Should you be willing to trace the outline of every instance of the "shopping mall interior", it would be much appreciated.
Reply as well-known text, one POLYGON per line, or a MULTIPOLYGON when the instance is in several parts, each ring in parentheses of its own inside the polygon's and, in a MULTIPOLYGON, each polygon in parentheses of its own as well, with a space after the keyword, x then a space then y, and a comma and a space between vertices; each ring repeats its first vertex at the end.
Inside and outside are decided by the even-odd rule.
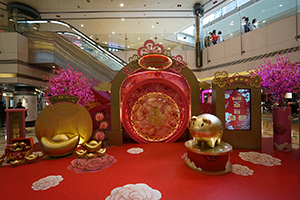
MULTIPOLYGON (((255 85, 254 69, 268 62, 276 62, 276 56, 287 56, 290 62, 299 68, 300 54, 300 0, 121 0, 0 0, 0 98, 4 105, 5 117, 1 117, 0 140, 0 167, 2 195, 5 199, 15 199, 21 196, 27 199, 69 199, 73 198, 94 199, 277 199, 300 199, 296 183, 300 175, 298 168, 300 163, 299 146, 299 87, 285 94, 281 102, 272 101, 273 96, 260 85, 255 85), (208 153, 201 148, 210 143, 199 139, 192 135, 192 116, 198 116, 209 113, 221 118, 224 127, 223 142, 216 141, 216 146, 225 144, 224 148, 216 152, 215 147, 208 153), (89 98, 85 94, 73 101, 70 93, 51 92, 59 82, 48 83, 59 68, 64 74, 68 70, 81 72, 86 78, 75 86, 84 94, 87 81, 95 102, 85 105, 78 103, 89 98), (58 149, 64 145, 44 142, 46 137, 61 134, 61 130, 72 130, 80 136, 72 150, 58 149), (35 161, 28 161, 23 148, 23 161, 14 164, 20 151, 12 152, 12 137, 17 140, 25 137, 35 161), (274 118, 276 108, 282 105, 290 112, 287 118, 290 125, 287 140, 276 125, 285 117, 274 118), (238 103, 232 104, 233 109, 239 120, 249 124, 243 127, 229 122, 236 120, 227 114, 226 106, 241 98, 247 113, 243 117, 236 108, 238 103), (19 101, 25 110, 16 109, 20 114, 22 136, 11 135, 16 129, 9 121, 15 120, 14 109, 19 101), (152 55, 158 61, 165 59, 163 64, 148 67, 146 64, 152 55), (102 142, 96 152, 87 148, 95 141, 102 142), (192 140, 202 147, 196 151, 188 143, 192 140), (159 128, 153 133, 149 124, 149 119, 159 128), (148 108, 148 115, 142 123, 140 113, 144 113, 148 108), (215 29, 218 38, 215 42, 212 34, 215 29), (286 139, 287 143, 278 146, 277 142, 286 139), (205 157, 205 161, 197 163, 201 156, 205 157), (80 157, 83 150, 87 151, 85 157, 80 157), (57 95, 66 101, 54 99, 57 95), (246 31, 247 19, 250 29, 246 31), (238 97, 232 95, 238 90, 238 97), (167 66, 158 69, 154 66, 167 66), (205 171, 206 164, 211 167, 205 171), (219 163, 226 158, 225 164, 219 163), (257 96, 254 91, 260 91, 257 96), (170 124, 176 124, 172 129, 170 124)), ((291 78, 297 75, 287 75, 286 82, 291 78)))

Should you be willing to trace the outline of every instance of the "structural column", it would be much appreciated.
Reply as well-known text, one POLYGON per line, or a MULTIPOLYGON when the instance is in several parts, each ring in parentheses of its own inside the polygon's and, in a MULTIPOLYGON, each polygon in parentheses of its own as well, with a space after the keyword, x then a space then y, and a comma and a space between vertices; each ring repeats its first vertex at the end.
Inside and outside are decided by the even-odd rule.
POLYGON ((196 50, 196 67, 200 67, 203 65, 202 56, 203 41, 202 28, 203 30, 202 22, 202 18, 204 14, 204 9, 201 4, 197 3, 194 6, 193 13, 195 16, 195 22, 196 38, 195 42, 196 50))

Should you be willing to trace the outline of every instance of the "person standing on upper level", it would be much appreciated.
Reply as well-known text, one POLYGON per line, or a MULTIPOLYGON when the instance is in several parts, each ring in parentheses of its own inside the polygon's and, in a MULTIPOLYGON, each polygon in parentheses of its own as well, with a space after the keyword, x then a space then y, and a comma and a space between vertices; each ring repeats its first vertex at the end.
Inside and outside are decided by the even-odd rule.
POLYGON ((252 21, 252 23, 250 27, 250 29, 251 31, 256 29, 259 28, 257 24, 257 21, 255 17, 252 21))
POLYGON ((245 16, 241 19, 244 19, 244 26, 243 24, 244 29, 244 33, 246 33, 250 31, 250 25, 249 18, 245 16))
POLYGON ((223 42, 224 40, 222 36, 222 32, 220 31, 218 31, 218 36, 217 43, 223 42))
POLYGON ((212 42, 214 45, 217 44, 218 36, 216 36, 216 30, 213 30, 212 33, 211 37, 212 35, 212 42))

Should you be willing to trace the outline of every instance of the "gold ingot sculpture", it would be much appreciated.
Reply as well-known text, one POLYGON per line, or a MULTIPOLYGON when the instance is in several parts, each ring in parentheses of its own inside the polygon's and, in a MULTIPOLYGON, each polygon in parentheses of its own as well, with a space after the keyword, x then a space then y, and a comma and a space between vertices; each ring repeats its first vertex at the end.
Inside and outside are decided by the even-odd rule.
POLYGON ((190 120, 189 125, 189 129, 191 134, 194 139, 196 144, 200 146, 204 146, 205 148, 205 145, 211 148, 214 148, 215 146, 220 144, 221 140, 224 130, 223 125, 221 120, 215 116, 211 114, 202 114, 198 116, 193 116, 190 120))
POLYGON ((54 135, 52 138, 46 137, 42 137, 40 140, 41 145, 42 149, 45 153, 51 157, 60 157, 65 156, 70 154, 74 151, 78 144, 79 140, 79 136, 77 135, 70 137, 69 134, 56 134, 58 135, 54 135))
POLYGON ((84 158, 86 156, 87 152, 87 150, 79 149, 81 150, 77 150, 76 152, 77 158, 84 158))
POLYGON ((106 152, 106 148, 102 148, 100 149, 96 152, 98 157, 100 157, 104 156, 106 152))
POLYGON ((37 153, 37 155, 31 154, 29 156, 25 156, 25 160, 27 164, 28 162, 28 164, 36 162, 38 160, 39 156, 37 153))
POLYGON ((95 154, 93 153, 88 153, 86 154, 88 159, 91 159, 95 157, 95 154))
POLYGON ((21 148, 25 147, 26 145, 26 143, 24 142, 20 142, 19 145, 21 148))
POLYGON ((93 153, 98 151, 102 146, 102 141, 97 142, 96 140, 93 140, 88 143, 84 144, 84 148, 86 149, 88 153, 93 153))
POLYGON ((15 161, 10 161, 11 166, 15 167, 21 165, 22 161, 23 160, 13 160, 15 161))
POLYGON ((93 128, 93 124, 92 119, 89 112, 85 108, 79 104, 75 105, 76 104, 66 103, 59 103, 52 106, 50 105, 44 108, 39 114, 35 124, 35 131, 37 139, 41 142, 41 138, 45 137, 46 138, 51 138, 55 135, 65 133, 71 138, 74 136, 79 136, 79 144, 83 144, 90 140, 93 128))

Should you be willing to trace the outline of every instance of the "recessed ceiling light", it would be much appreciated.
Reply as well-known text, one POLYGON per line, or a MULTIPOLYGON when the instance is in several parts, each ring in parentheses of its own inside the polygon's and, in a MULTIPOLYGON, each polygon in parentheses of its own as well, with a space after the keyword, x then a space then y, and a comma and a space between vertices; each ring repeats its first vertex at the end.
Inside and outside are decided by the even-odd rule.
POLYGON ((154 26, 151 27, 154 28, 154 26))
POLYGON ((140 40, 140 38, 137 39, 140 40))
POLYGON ((263 20, 263 23, 265 23, 265 20, 263 20))
POLYGON ((115 32, 112 32, 112 34, 115 34, 115 32))
POLYGON ((282 7, 284 5, 280 4, 279 7, 282 7))
POLYGON ((84 27, 83 23, 82 25, 81 23, 81 27, 84 27))
POLYGON ((119 5, 122 7, 125 5, 122 3, 119 5))
POLYGON ((54 64, 52 67, 53 68, 55 68, 54 64))
POLYGON ((124 18, 122 18, 122 21, 124 21, 124 18))

